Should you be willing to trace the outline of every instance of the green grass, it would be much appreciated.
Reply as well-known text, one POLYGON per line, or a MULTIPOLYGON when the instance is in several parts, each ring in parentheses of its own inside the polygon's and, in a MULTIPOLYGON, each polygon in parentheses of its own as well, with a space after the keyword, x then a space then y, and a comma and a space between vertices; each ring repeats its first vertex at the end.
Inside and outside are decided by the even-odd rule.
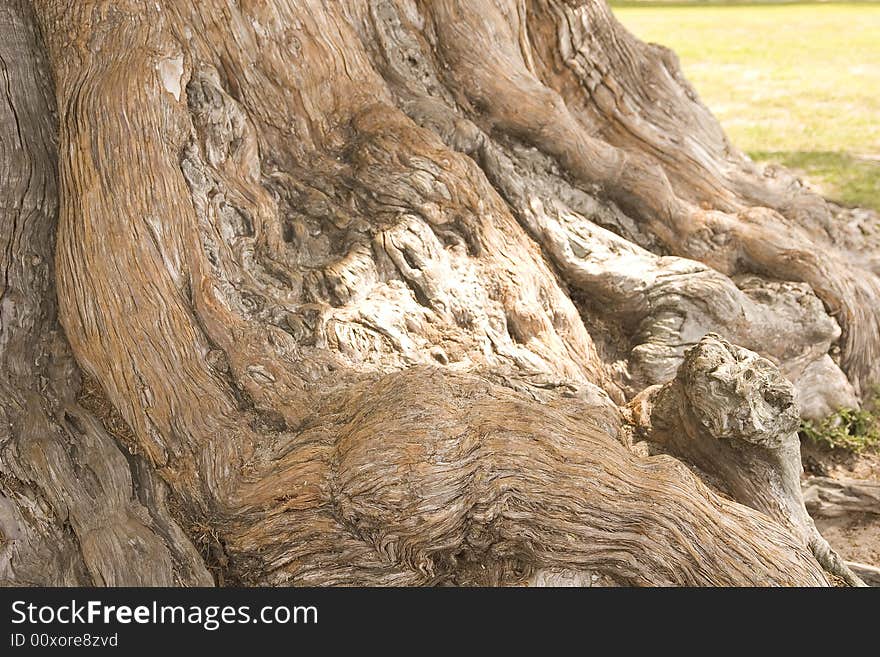
POLYGON ((749 4, 708 2, 679 4, 648 1, 614 6, 616 16, 641 39, 666 45, 678 53, 686 76, 692 81, 702 99, 720 121, 735 145, 758 161, 779 163, 800 171, 830 197, 850 205, 863 205, 880 209, 880 3, 749 4))

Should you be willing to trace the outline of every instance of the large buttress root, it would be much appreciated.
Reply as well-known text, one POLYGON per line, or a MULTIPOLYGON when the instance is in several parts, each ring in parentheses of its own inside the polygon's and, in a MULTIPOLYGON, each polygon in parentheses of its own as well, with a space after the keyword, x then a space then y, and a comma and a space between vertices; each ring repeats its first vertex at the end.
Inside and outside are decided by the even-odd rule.
MULTIPOLYGON (((548 12, 520 13, 521 20, 534 19, 525 34, 520 21, 490 2, 479 10, 452 3, 429 3, 425 10, 441 27, 419 31, 390 9, 391 2, 374 3, 373 25, 385 50, 378 63, 403 111, 441 136, 448 146, 474 157, 529 234, 543 246, 544 254, 561 271, 588 321, 600 314, 601 329, 591 335, 600 344, 608 331, 618 336, 613 345, 599 345, 617 383, 630 395, 646 385, 669 380, 675 371, 686 348, 713 330, 770 358, 794 381, 806 417, 821 417, 838 407, 858 405, 855 390, 827 353, 840 336, 836 321, 827 315, 807 285, 769 280, 746 273, 731 278, 694 260, 655 256, 635 244, 663 254, 680 247, 678 236, 660 223, 670 215, 662 205, 674 201, 665 169, 637 150, 609 146, 592 134, 610 122, 593 115, 595 125, 583 126, 587 109, 582 97, 565 99, 550 86, 558 82, 547 65, 547 86, 538 78, 528 35, 554 50, 567 32, 568 18, 546 34, 548 12), (632 219, 619 210, 613 200, 625 207, 633 194, 660 205, 632 219), (489 57, 470 47, 470 36, 476 32, 499 45, 489 57), (575 176, 579 184, 560 172, 560 168, 594 167, 575 176), (463 97, 439 93, 448 77, 463 97), (442 63, 426 53, 423 38, 431 40, 442 63)), ((714 166, 735 158, 717 144, 717 126, 703 107, 686 93, 684 80, 660 77, 673 97, 687 102, 668 106, 689 114, 674 128, 680 132, 687 126, 707 127, 707 134, 688 133, 679 140, 698 153, 714 152, 714 166)), ((652 111, 625 99, 631 107, 625 118, 648 125, 635 110, 652 111)), ((604 10, 590 3, 579 8, 581 18, 604 10)), ((731 241, 720 235, 716 249, 720 255, 733 252, 725 247, 731 241)), ((828 213, 823 200, 804 193, 821 209, 828 213)), ((658 84, 656 79, 644 79, 637 90, 658 84)), ((714 202, 723 208, 730 205, 716 194, 714 202)), ((704 214, 694 199, 682 201, 704 214)), ((620 65, 614 73, 624 75, 630 69, 620 65)), ((771 184, 753 176, 755 186, 771 184)), ((717 179, 713 187, 729 196, 717 179)), ((693 184, 701 177, 688 169, 693 184)))
POLYGON ((431 16, 435 43, 450 78, 473 111, 469 113, 490 132, 519 138, 550 156, 581 186, 595 186, 598 194, 611 200, 645 227, 671 253, 699 260, 728 275, 755 273, 776 279, 807 282, 843 326, 842 364, 857 390, 868 391, 880 378, 880 318, 877 313, 880 285, 875 260, 866 245, 839 247, 841 229, 833 226, 828 206, 813 194, 778 190, 772 181, 746 175, 749 167, 718 132, 696 130, 687 135, 690 126, 717 126, 678 73, 670 58, 646 49, 622 29, 603 2, 543 0, 526 3, 493 2, 477 5, 450 0, 424 3, 426 13, 431 16), (497 44, 488 51, 471 47, 475 37, 497 44), (681 116, 658 118, 656 107, 665 106, 681 116), (656 97, 646 99, 644 89, 652 89, 656 97), (514 18, 525 11, 522 22, 514 18), (753 206, 756 201, 770 207, 753 206))
POLYGON ((815 584, 824 581, 819 568, 797 538, 767 518, 707 490, 684 466, 667 457, 637 458, 616 437, 621 429, 615 408, 565 397, 544 404, 471 377, 415 368, 352 387, 323 406, 334 413, 335 425, 308 428, 267 478, 254 483, 248 494, 263 498, 267 490, 288 490, 285 501, 266 507, 256 524, 243 527, 243 535, 268 551, 272 583, 514 583, 526 578, 534 568, 598 572, 619 582, 635 584, 815 584), (326 487, 331 508, 307 508, 318 497, 313 477, 326 487), (273 535, 312 535, 312 540, 286 545, 272 539, 273 535), (312 468, 303 470, 301 450, 309 450, 312 468))
POLYGON ((58 205, 56 171, 57 148, 47 64, 39 43, 31 11, 25 2, 13 0, 0 6, 0 68, 7 93, 0 102, 0 218, 2 287, 0 291, 0 545, 0 585, 209 585, 212 580, 200 557, 167 508, 165 486, 141 457, 123 452, 101 423, 76 401, 81 387, 80 375, 57 321, 53 284, 54 234, 58 205))
MULTIPOLYGON (((485 2, 394 2, 56 1, 36 0, 34 6, 48 49, 58 105, 61 201, 55 274, 61 322, 77 362, 96 381, 129 427, 135 447, 167 485, 183 519, 210 527, 226 581, 281 584, 516 583, 544 570, 592 572, 625 584, 826 584, 821 566, 794 524, 743 499, 715 494, 673 457, 640 457, 629 448, 619 404, 645 386, 671 379, 688 347, 710 330, 757 349, 795 378, 821 378, 800 393, 820 413, 842 400, 855 402, 855 390, 828 353, 842 330, 817 299, 865 309, 840 276, 823 288, 810 278, 814 262, 787 276, 779 268, 742 267, 739 232, 755 200, 725 167, 688 176, 669 175, 670 164, 600 131, 567 73, 546 74, 567 20, 600 9, 596 3, 485 2), (696 221, 721 225, 715 250, 688 235, 696 221), (464 46, 467 37, 486 45, 477 62, 464 46), (664 256, 682 241, 690 245, 680 254, 706 262, 664 256)), ((849 340, 874 316, 840 318, 849 340)), ((864 353, 856 345, 845 349, 846 363, 864 353)))

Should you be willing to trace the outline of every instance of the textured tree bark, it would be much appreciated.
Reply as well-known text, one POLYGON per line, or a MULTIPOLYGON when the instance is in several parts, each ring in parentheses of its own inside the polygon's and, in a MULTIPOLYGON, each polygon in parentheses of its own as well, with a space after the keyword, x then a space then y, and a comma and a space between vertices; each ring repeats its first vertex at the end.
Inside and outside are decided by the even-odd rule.
POLYGON ((54 236, 58 208, 57 145, 53 121, 54 105, 45 56, 37 38, 30 9, 22 1, 0 4, 0 58, 6 91, 5 102, 0 102, 2 146, 0 153, 0 211, 3 245, 0 261, 4 284, 0 297, 0 409, 3 421, 0 425, 0 583, 22 585, 205 585, 213 581, 197 551, 169 512, 167 488, 143 458, 123 452, 99 420, 76 401, 81 388, 80 375, 58 323, 52 276, 54 236))
POLYGON ((0 393, 5 420, 0 431, 0 578, 7 583, 200 584, 486 584, 591 580, 629 584, 828 584, 822 566, 856 584, 814 530, 797 487, 781 485, 777 508, 761 499, 756 470, 790 484, 799 463, 792 422, 851 404, 878 379, 878 263, 872 235, 782 172, 765 177, 734 149, 680 73, 672 53, 637 41, 618 24, 603 1, 519 0, 265 0, 5 0, 0 9, 0 46, 6 94, 0 105, 3 292, 0 304, 0 393), (722 419, 735 399, 767 399, 767 380, 788 396, 782 406, 772 394, 759 440, 785 446, 785 458, 737 459, 725 433, 710 431, 713 459, 659 438, 693 429, 686 413, 642 413, 653 394, 681 400, 719 372, 707 349, 723 358, 757 359, 763 376, 718 393, 704 417, 722 419), (651 455, 633 437, 651 440, 651 455))

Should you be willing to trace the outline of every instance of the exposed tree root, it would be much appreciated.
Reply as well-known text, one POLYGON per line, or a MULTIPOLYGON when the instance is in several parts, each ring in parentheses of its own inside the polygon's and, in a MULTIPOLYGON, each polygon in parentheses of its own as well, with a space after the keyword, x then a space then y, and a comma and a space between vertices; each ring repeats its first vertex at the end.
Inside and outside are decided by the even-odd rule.
POLYGON ((857 583, 813 528, 798 489, 793 431, 800 412, 818 418, 878 380, 878 280, 859 244, 839 239, 825 201, 787 183, 762 177, 729 144, 665 51, 641 45, 621 29, 602 2, 353 0, 336 2, 188 0, 34 0, 35 19, 46 45, 46 61, 24 2, 3 11, 0 32, 24 40, 0 49, 22 95, 8 98, 0 124, 20 155, 4 150, 2 164, 12 172, 0 196, 30 202, 4 205, 5 271, 0 377, 27 395, 4 393, 21 425, 3 443, 0 518, 3 535, 32 536, 1 545, 7 579, 18 582, 203 583, 208 572, 176 522, 198 524, 223 563, 224 581, 251 584, 506 584, 555 580, 688 585, 827 585, 822 566, 857 583), (75 404, 77 366, 99 384, 139 455, 127 461, 96 419, 75 404), (702 396, 706 417, 739 419, 741 410, 764 413, 754 431, 736 434, 759 452, 730 447, 725 427, 700 425, 681 400, 702 396), (639 425, 673 455, 641 456, 624 402, 666 399, 639 425), (714 395, 718 364, 705 353, 757 366, 761 376, 714 395), (32 566, 59 539, 58 562, 41 574, 32 566), (95 445, 88 475, 81 473, 82 445, 95 445), (23 450, 30 436, 46 451, 43 462, 23 450), (67 527, 57 491, 73 497, 67 527), (710 332, 760 353, 764 359, 704 334, 710 332), (49 254, 59 205, 54 268, 49 254), (87 521, 84 510, 96 498, 103 504, 87 521), (57 106, 57 166, 53 127, 53 99, 57 106), (124 545, 140 545, 141 557, 133 560, 124 545), (705 484, 682 461, 706 472, 705 484))

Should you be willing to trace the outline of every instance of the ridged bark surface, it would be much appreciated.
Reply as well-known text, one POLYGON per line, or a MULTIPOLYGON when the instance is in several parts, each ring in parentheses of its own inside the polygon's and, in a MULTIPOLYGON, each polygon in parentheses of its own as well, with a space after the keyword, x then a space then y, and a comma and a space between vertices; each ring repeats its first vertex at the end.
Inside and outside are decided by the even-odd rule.
MULTIPOLYGON (((767 404, 772 413, 818 417, 857 400, 879 377, 877 226, 861 226, 783 173, 765 177, 733 147, 681 74, 673 54, 629 36, 601 0, 349 0, 334 2, 283 0, 5 0, 0 10, 0 46, 6 94, 0 97, 2 320, 0 327, 0 580, 6 583, 218 584, 507 584, 546 580, 547 572, 636 584, 827 584, 799 490, 778 497, 804 516, 771 512, 748 485, 724 486, 723 477, 687 448, 651 455, 632 439, 652 437, 626 404, 647 387, 672 381, 689 347, 760 353, 760 380, 726 392, 734 399, 766 399, 768 379, 785 386, 792 406, 767 404)), ((762 439, 798 451, 785 420, 770 419, 762 439)), ((717 374, 718 363, 706 361, 700 374, 684 368, 669 386, 717 374)), ((790 478, 797 454, 761 464, 790 478)), ((740 402, 715 407, 719 423, 740 402)))

